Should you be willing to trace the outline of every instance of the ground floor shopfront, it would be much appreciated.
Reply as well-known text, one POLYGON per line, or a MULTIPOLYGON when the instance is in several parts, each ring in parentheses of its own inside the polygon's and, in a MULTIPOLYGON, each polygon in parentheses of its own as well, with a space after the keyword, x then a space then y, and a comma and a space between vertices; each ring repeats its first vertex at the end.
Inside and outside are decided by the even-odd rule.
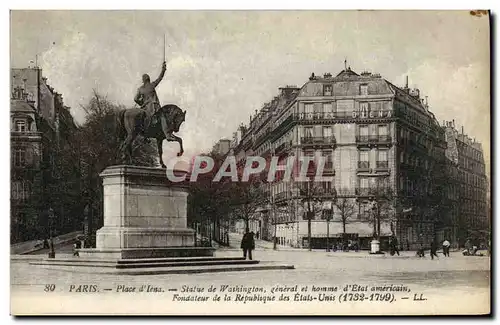
MULTIPOLYGON (((313 220, 311 223, 311 248, 316 249, 327 248, 327 244, 330 248, 341 247, 344 235, 343 226, 342 222, 328 222, 325 220, 313 220)), ((299 221, 297 222, 292 222, 276 224, 275 230, 277 243, 281 245, 300 248, 309 248, 308 225, 308 221, 299 221)), ((346 224, 345 235, 346 240, 354 246, 356 244, 361 249, 370 249, 370 242, 373 238, 373 225, 369 222, 358 221, 346 224)), ((391 234, 391 227, 389 222, 381 222, 381 241, 386 242, 391 234)), ((267 231, 271 234, 275 231, 267 231)), ((275 225, 270 225, 272 229, 275 225)))

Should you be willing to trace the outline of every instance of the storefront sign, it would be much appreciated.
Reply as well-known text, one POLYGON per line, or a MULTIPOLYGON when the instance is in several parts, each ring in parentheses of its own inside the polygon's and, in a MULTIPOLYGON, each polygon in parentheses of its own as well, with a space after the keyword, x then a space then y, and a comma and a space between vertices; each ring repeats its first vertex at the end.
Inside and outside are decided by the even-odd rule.
POLYGON ((391 118, 392 116, 392 111, 390 110, 382 110, 378 111, 368 111, 370 112, 364 111, 360 111, 362 112, 357 111, 353 111, 352 114, 352 118, 391 118))

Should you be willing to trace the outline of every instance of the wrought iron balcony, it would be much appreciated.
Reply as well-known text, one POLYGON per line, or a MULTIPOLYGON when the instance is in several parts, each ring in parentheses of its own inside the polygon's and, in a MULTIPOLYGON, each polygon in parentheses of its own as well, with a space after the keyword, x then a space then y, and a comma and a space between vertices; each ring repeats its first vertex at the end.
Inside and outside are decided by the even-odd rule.
POLYGON ((387 186, 378 186, 373 187, 356 187, 355 192, 356 196, 367 197, 371 197, 389 195, 391 192, 391 188, 387 186))
POLYGON ((301 137, 301 144, 305 146, 307 146, 312 145, 310 146, 319 145, 332 145, 336 143, 336 140, 334 136, 325 137, 321 136, 319 137, 301 137))
POLYGON ((388 169, 388 161, 377 161, 376 164, 376 168, 379 169, 388 169))
POLYGON ((287 141, 281 144, 277 147, 276 148, 274 152, 276 154, 288 151, 292 147, 292 143, 291 141, 287 141))
POLYGON ((389 135, 357 135, 356 138, 356 142, 358 146, 369 146, 386 145, 390 145, 392 142, 392 137, 389 135))
POLYGON ((369 171, 370 167, 370 165, 369 161, 358 161, 358 171, 369 171))

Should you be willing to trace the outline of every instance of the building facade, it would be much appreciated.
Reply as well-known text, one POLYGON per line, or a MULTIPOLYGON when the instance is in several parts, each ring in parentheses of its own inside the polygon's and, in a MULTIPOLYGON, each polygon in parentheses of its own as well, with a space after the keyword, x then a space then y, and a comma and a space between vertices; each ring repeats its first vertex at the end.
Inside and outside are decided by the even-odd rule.
POLYGON ((41 69, 37 68, 26 68, 24 69, 11 69, 11 109, 10 113, 11 125, 11 242, 17 242, 36 238, 40 239, 50 235, 50 228, 71 229, 76 225, 65 225, 74 211, 63 203, 63 198, 55 193, 54 189, 60 189, 66 195, 74 194, 73 205, 77 197, 77 186, 70 188, 63 186, 75 181, 75 177, 66 174, 63 176, 58 165, 64 165, 68 168, 74 168, 74 161, 58 161, 72 145, 70 139, 77 129, 68 107, 64 105, 62 96, 47 84, 47 79, 43 77, 41 69))
POLYGON ((485 168, 485 163, 484 156, 481 144, 474 139, 465 134, 462 126, 460 132, 455 126, 455 121, 445 121, 443 126, 446 132, 447 148, 446 155, 450 165, 451 165, 449 182, 450 186, 449 190, 454 199, 454 205, 452 209, 452 219, 447 228, 445 235, 461 245, 463 245, 467 239, 480 240, 484 242, 486 237, 484 233, 489 229, 488 204, 488 186, 485 168))
POLYGON ((257 155, 267 158, 278 155, 283 164, 289 156, 322 156, 325 162, 323 174, 332 177, 332 181, 309 183, 281 180, 268 185, 271 204, 260 211, 255 223, 263 239, 277 239, 279 244, 297 247, 308 247, 308 235, 310 226, 312 247, 319 248, 338 243, 343 235, 356 241, 364 249, 376 233, 385 244, 391 234, 397 235, 402 248, 415 248, 421 244, 428 245, 435 237, 446 191, 442 174, 447 164, 445 131, 439 124, 417 89, 396 86, 379 75, 366 72, 359 74, 347 68, 335 76, 328 73, 321 76, 312 75, 302 87, 288 86, 280 88, 280 94, 252 116, 248 125, 239 127, 240 139, 233 139, 232 149, 238 161, 244 161, 246 156, 257 155), (321 206, 312 210, 305 203, 304 185, 315 190, 310 193, 321 206))

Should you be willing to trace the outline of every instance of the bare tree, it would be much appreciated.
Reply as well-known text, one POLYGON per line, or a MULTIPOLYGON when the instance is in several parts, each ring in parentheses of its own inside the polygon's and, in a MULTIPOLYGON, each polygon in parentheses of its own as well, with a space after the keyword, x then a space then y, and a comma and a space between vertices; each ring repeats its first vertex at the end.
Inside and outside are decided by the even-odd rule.
POLYGON ((394 207, 393 203, 394 199, 393 191, 387 187, 382 187, 378 188, 370 189, 369 200, 371 203, 371 208, 370 219, 374 226, 374 238, 380 240, 381 226, 381 222, 385 220, 389 220, 393 217, 394 211, 394 207))
POLYGON ((337 198, 339 199, 335 200, 334 204, 336 208, 339 212, 340 220, 342 222, 343 230, 343 241, 345 245, 346 239, 346 224, 350 222, 351 218, 355 215, 356 211, 356 206, 354 202, 350 199, 348 198, 337 198))
POLYGON ((314 182, 312 178, 307 182, 301 183, 298 187, 301 201, 306 211, 306 217, 308 224, 308 248, 310 252, 312 249, 311 236, 312 236, 311 232, 312 220, 317 214, 323 210, 323 202, 327 199, 331 200, 333 196, 334 190, 328 191, 314 182))

